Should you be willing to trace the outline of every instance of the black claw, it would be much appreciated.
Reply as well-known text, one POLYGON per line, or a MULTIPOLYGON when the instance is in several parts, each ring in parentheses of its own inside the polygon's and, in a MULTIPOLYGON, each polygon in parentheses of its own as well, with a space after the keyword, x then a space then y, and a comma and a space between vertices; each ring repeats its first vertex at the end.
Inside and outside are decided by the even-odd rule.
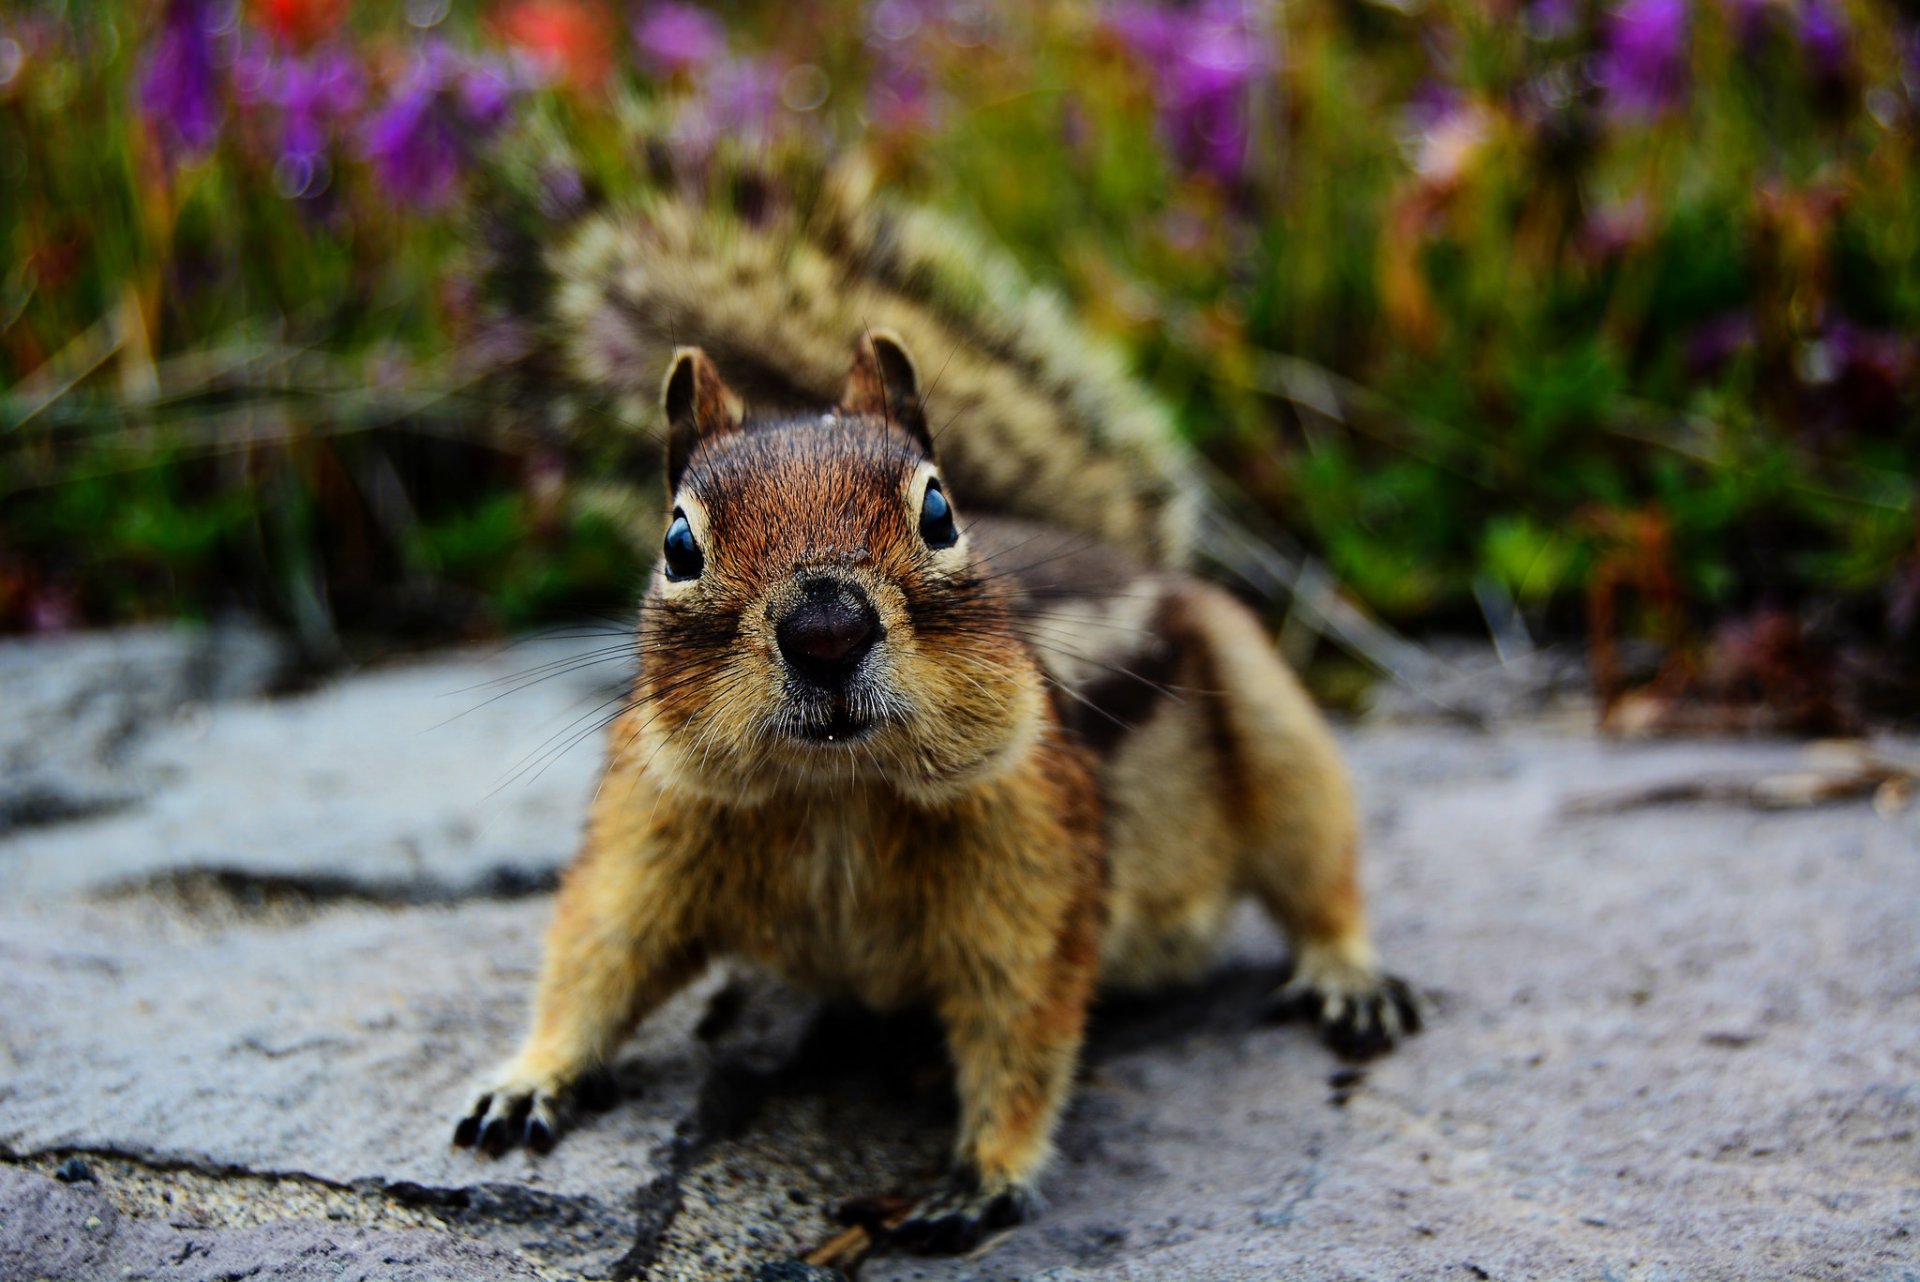
POLYGON ((1021 1187, 1004 1188, 992 1194, 980 1192, 978 1177, 962 1170, 950 1178, 946 1191, 929 1200, 919 1212, 895 1227, 888 1236, 892 1243, 906 1250, 924 1254, 957 1254, 974 1248, 990 1230, 1020 1223, 1031 1216, 1036 1204, 1029 1191, 1021 1187))
POLYGON ((480 1148, 491 1156, 499 1157, 511 1146, 512 1140, 510 1126, 506 1118, 495 1116, 486 1122, 480 1133, 478 1141, 480 1148))
POLYGON ((1405 1032, 1409 1035, 1422 1031, 1422 1019, 1419 1003, 1411 989, 1405 982, 1397 978, 1390 977, 1386 983, 1386 993, 1400 1017, 1405 1032))
POLYGON ((525 1144, 533 1152, 544 1155, 551 1152, 555 1144, 555 1135, 553 1130, 542 1118, 534 1117, 527 1122, 525 1134, 525 1144))
POLYGON ((456 1126, 452 1139, 453 1145, 461 1147, 471 1147, 480 1133, 481 1114, 477 1112, 460 1119, 456 1126))
POLYGON ((1347 1000, 1337 1018, 1327 1018, 1327 999, 1323 994, 1308 991, 1270 1000, 1263 1013, 1274 1021, 1305 1019, 1316 1025, 1322 1042, 1337 1055, 1349 1060, 1368 1060, 1391 1050, 1400 1036, 1409 1036, 1422 1030, 1422 1022, 1418 1000, 1409 986, 1397 977, 1382 976, 1378 989, 1365 998, 1347 1000), (1398 1015, 1398 1031, 1390 1030, 1384 1017, 1389 1009, 1398 1015))
POLYGON ((618 1102, 619 1088, 613 1073, 605 1068, 596 1068, 581 1076, 574 1086, 572 1099, 582 1107, 594 1111, 605 1111, 618 1102))
POLYGON ((928 1218, 916 1218, 903 1222, 892 1234, 894 1242, 908 1250, 924 1254, 956 1254, 972 1248, 981 1238, 983 1230, 980 1220, 975 1216, 959 1213, 947 1213, 928 1218))
POLYGON ((1380 1021, 1380 1003, 1376 1000, 1371 1000, 1347 1017, 1323 1027, 1322 1033, 1325 1044, 1344 1059, 1359 1061, 1376 1057, 1391 1048, 1391 1040, 1380 1021))
POLYGON ((931 1241, 931 1249, 940 1254, 957 1254, 971 1249, 978 1244, 984 1234, 984 1227, 979 1217, 969 1214, 957 1213, 942 1217, 933 1224, 934 1231, 931 1241))
POLYGON ((1009 1227, 1025 1222, 1031 1215, 1033 1204, 1032 1198, 1022 1190, 1009 1190, 996 1196, 988 1205, 983 1216, 986 1227, 995 1229, 1009 1227))

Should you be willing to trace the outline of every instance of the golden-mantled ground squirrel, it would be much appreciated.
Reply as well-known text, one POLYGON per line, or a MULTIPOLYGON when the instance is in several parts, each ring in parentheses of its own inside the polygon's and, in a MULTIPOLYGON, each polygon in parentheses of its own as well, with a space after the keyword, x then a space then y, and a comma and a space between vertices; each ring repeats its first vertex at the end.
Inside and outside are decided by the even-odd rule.
POLYGON ((822 213, 846 200, 736 222, 676 201, 588 219, 556 255, 553 321, 582 380, 663 387, 669 524, 636 629, 640 668, 578 856, 561 885, 529 1037, 462 1113, 456 1144, 552 1146, 571 1092, 653 1010, 717 959, 734 958, 878 1008, 931 1007, 946 1029, 961 1106, 953 1173, 892 1235, 908 1247, 957 1250, 1030 1210, 1096 990, 1164 987, 1200 974, 1237 899, 1253 895, 1291 939, 1294 967, 1275 999, 1314 1018, 1336 1051, 1373 1054, 1418 1024, 1412 994, 1378 967, 1356 877, 1358 826, 1347 779, 1328 728, 1249 610, 1187 573, 1186 460, 1161 415, 1047 297, 1013 283, 997 260, 904 213, 822 213))

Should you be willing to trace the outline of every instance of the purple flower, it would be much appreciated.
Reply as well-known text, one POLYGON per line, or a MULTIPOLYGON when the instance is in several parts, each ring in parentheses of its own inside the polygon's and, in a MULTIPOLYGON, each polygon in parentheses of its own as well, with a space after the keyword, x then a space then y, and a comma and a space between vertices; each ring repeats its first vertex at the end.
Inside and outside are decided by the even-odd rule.
POLYGON ((880 45, 908 43, 924 32, 937 31, 946 25, 948 18, 948 0, 878 0, 869 7, 867 18, 867 40, 870 45, 880 45))
POLYGON ((302 59, 289 59, 271 90, 271 99, 282 113, 282 151, 284 155, 313 156, 326 150, 338 126, 348 121, 364 99, 365 84, 359 67, 344 50, 334 49, 319 51, 302 59))
POLYGON ((1845 17, 1829 0, 1802 0, 1799 10, 1798 35, 1800 46, 1814 75, 1823 81, 1843 80, 1850 67, 1852 58, 1852 33, 1845 17))
POLYGON ((1534 0, 1525 13, 1530 34, 1541 40, 1556 40, 1574 33, 1579 27, 1581 12, 1579 0, 1534 0))
POLYGON ((1913 341, 1896 332, 1866 329, 1840 316, 1829 316, 1818 334, 1799 345, 1794 364, 1801 390, 1794 426, 1808 440, 1831 442, 1896 428, 1909 417, 1915 391, 1920 385, 1920 352, 1913 341))
POLYGON ((1259 77, 1271 67, 1271 58, 1258 39, 1250 12, 1243 0, 1205 0, 1189 8, 1129 4, 1107 19, 1110 27, 1152 71, 1162 134, 1180 164, 1232 184, 1245 176, 1253 113, 1252 92, 1259 77))
POLYGON ((738 134, 757 134, 763 136, 770 131, 781 108, 780 88, 782 76, 780 69, 764 59, 741 59, 727 62, 715 68, 710 78, 709 97, 714 109, 716 121, 722 129, 738 134))
POLYGON ((942 111, 924 65, 914 60, 888 58, 876 70, 869 89, 868 110, 870 117, 885 130, 930 129, 938 123, 942 111))
POLYGON ((1708 321, 1694 329, 1688 337, 1685 348, 1685 361, 1689 374, 1697 379, 1715 375, 1736 357, 1752 350, 1757 341, 1757 330, 1752 315, 1743 311, 1725 313, 1708 321))
POLYGON ((1685 99, 1687 43, 1690 10, 1687 0, 1626 0, 1609 15, 1605 46, 1595 78, 1604 91, 1608 111, 1617 118, 1644 119, 1660 115, 1677 107, 1685 99))
POLYGON ((874 63, 868 86, 867 113, 884 131, 928 130, 939 122, 944 106, 933 69, 940 54, 939 39, 950 45, 958 44, 949 23, 949 0, 877 0, 867 10, 865 41, 874 63))
POLYGON ((634 27, 633 36, 640 54, 657 74, 670 75, 695 72, 715 63, 727 53, 727 33, 721 21, 702 7, 668 1, 650 6, 634 27))
POLYGON ((1887 616, 1890 629, 1898 636, 1904 637, 1920 631, 1920 550, 1908 562, 1904 572, 1897 571, 1890 588, 1887 616))
POLYGON ((683 102, 672 126, 672 142, 692 164, 702 163, 722 140, 755 146, 774 141, 796 120, 784 105, 781 96, 784 69, 768 60, 727 58, 714 65, 698 82, 699 92, 683 102))
POLYGON ((341 46, 324 46, 305 53, 292 53, 269 41, 243 36, 233 62, 232 91, 247 120, 260 119, 262 132, 277 130, 276 182, 286 196, 317 197, 326 187, 330 167, 328 154, 336 139, 346 134, 366 100, 366 74, 349 50, 341 46))
POLYGON ((442 205, 452 196, 462 172, 465 155, 463 138, 435 89, 416 87, 403 92, 367 123, 366 154, 386 187, 404 202, 427 207, 442 205))
POLYGON ((1421 135, 1429 134, 1444 120, 1460 109, 1464 101, 1462 94, 1455 86, 1435 76, 1427 76, 1415 85, 1403 109, 1403 116, 1409 129, 1421 135))
POLYGON ((1635 194, 1624 201, 1603 205, 1592 211, 1579 231, 1576 242, 1583 254, 1593 261, 1604 261, 1622 257, 1646 243, 1651 232, 1647 202, 1644 194, 1635 194))
POLYGON ((515 97, 526 85, 523 79, 515 75, 503 64, 475 62, 465 67, 458 81, 459 110, 468 127, 481 137, 491 133, 508 122, 515 97))
POLYGON ((1773 26, 1778 15, 1779 0, 1721 0, 1722 6, 1727 12, 1733 32, 1740 43, 1749 49, 1763 41, 1773 26))
POLYGON ((474 149, 506 121, 520 80, 500 66, 461 59, 443 44, 429 44, 413 70, 385 106, 367 121, 363 137, 364 151, 382 182, 401 201, 423 207, 443 206, 454 194, 474 149))
POLYGON ((140 92, 141 107, 161 132, 162 145, 170 156, 203 154, 217 140, 224 110, 217 81, 214 41, 218 24, 207 0, 169 0, 157 38, 150 52, 140 92))

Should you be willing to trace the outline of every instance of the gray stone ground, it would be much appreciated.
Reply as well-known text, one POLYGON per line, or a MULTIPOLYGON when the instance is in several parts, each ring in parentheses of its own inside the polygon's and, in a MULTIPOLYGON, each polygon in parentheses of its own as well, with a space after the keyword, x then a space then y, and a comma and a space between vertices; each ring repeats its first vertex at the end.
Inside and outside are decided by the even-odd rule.
MULTIPOLYGON (((507 1051, 523 1019, 553 874, 568 855, 598 761, 592 740, 537 768, 618 691, 619 663, 592 661, 599 637, 398 664, 277 698, 275 647, 254 633, 146 633, 0 646, 0 1278, 733 1278, 825 1239, 839 1197, 922 1187, 938 1172, 951 1106, 926 1029, 827 1012, 763 979, 712 975, 647 1027, 622 1057, 620 1102, 584 1116, 552 1156, 485 1161, 446 1144, 471 1077, 507 1051)), ((1368 878, 1382 950, 1431 999, 1431 1030, 1362 1074, 1345 1074, 1303 1031, 1251 1019, 1282 952, 1262 922, 1243 919, 1212 978, 1195 990, 1099 1013, 1042 1218, 959 1260, 873 1259, 864 1279, 1920 1278, 1920 811, 1848 801, 1779 811, 1734 801, 1659 800, 1668 784, 1712 776, 1745 786, 1806 767, 1806 749, 1779 743, 1608 743, 1502 688, 1496 732, 1410 718, 1411 705, 1344 732, 1371 821, 1368 878)))

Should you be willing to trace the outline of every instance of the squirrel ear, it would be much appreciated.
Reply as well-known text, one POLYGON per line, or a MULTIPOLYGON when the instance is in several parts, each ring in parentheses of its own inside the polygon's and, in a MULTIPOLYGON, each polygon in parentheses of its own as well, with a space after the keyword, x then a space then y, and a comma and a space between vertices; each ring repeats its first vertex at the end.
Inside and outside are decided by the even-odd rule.
POLYGON ((666 473, 669 490, 677 489, 696 445, 704 437, 736 429, 742 421, 745 408, 739 397, 728 388, 711 359, 698 347, 676 348, 663 384, 662 403, 667 423, 666 473))
POLYGON ((881 417, 911 434, 932 455, 932 443, 919 393, 916 368, 898 335, 889 330, 868 330, 856 344, 853 364, 839 408, 849 413, 881 417))

